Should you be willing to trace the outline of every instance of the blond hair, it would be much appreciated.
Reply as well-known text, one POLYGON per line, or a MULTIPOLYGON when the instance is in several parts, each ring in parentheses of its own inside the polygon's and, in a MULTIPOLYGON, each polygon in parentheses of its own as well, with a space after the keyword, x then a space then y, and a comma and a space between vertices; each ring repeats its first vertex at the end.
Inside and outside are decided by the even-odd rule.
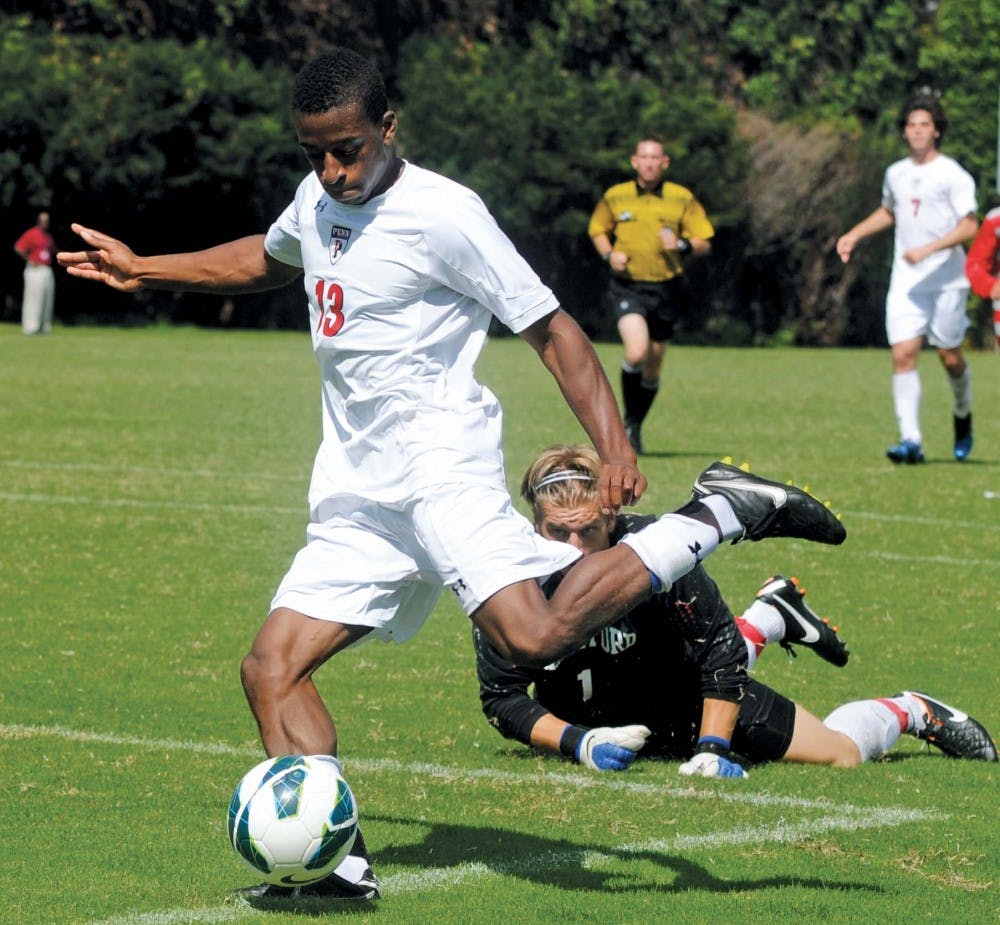
POLYGON ((594 503, 598 497, 598 481, 601 465, 599 457, 592 447, 583 444, 569 445, 553 445, 540 454, 528 469, 521 481, 520 495, 532 508, 536 520, 542 516, 544 507, 577 507, 594 503))

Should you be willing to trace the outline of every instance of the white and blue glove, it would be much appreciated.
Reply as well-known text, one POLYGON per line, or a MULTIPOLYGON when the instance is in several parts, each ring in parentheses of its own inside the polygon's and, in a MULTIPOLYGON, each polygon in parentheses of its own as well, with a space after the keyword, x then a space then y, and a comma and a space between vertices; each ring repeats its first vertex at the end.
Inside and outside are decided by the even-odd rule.
POLYGON ((729 758, 729 742, 717 737, 706 736, 699 739, 697 753, 689 760, 679 767, 679 773, 684 776, 697 776, 715 778, 745 778, 749 776, 741 765, 729 758))
POLYGON ((641 724, 619 727, 600 727, 589 729, 579 726, 568 726, 563 735, 560 747, 564 754, 569 754, 579 763, 598 771, 623 771, 629 768, 644 745, 650 733, 649 729, 641 724))

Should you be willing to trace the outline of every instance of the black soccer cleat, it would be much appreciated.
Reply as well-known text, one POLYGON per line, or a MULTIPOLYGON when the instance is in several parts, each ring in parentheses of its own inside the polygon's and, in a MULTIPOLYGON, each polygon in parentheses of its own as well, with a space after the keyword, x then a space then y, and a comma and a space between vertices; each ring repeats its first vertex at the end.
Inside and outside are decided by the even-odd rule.
POLYGON ((780 644, 794 656, 792 644, 801 645, 814 650, 818 656, 838 667, 846 666, 849 658, 849 651, 837 634, 837 627, 831 626, 828 619, 819 617, 804 601, 805 590, 800 587, 796 577, 789 579, 776 575, 763 584, 757 594, 757 598, 775 607, 782 616, 786 632, 780 644))
POLYGON ((920 731, 914 730, 912 734, 918 738, 931 743, 951 757, 995 762, 999 759, 996 745, 985 728, 977 721, 963 712, 923 693, 915 691, 905 691, 895 696, 910 696, 922 703, 924 726, 920 731))
POLYGON ((797 538, 833 545, 842 544, 846 537, 846 531, 837 516, 824 504, 806 491, 789 484, 784 484, 759 477, 742 468, 717 461, 704 470, 693 484, 692 500, 700 500, 709 494, 719 494, 729 502, 744 533, 732 541, 734 544, 746 540, 757 541, 771 537, 797 538))
POLYGON ((963 461, 967 459, 971 452, 973 445, 972 417, 971 412, 963 417, 953 416, 954 428, 954 456, 957 461, 963 461))
POLYGON ((380 885, 372 869, 368 867, 357 882, 353 883, 332 873, 313 883, 299 886, 289 887, 266 883, 237 890, 236 894, 246 899, 270 903, 287 903, 302 899, 366 901, 381 898, 380 885))
POLYGON ((900 442, 889 447, 886 452, 887 458, 894 463, 919 464, 923 463, 925 460, 921 444, 911 440, 901 440, 900 442))
POLYGON ((236 890, 235 894, 248 901, 266 904, 291 904, 298 900, 368 901, 381 898, 380 885, 371 867, 371 861, 360 826, 348 856, 364 861, 365 866, 360 878, 353 882, 333 873, 315 882, 298 886, 287 886, 265 883, 236 890))

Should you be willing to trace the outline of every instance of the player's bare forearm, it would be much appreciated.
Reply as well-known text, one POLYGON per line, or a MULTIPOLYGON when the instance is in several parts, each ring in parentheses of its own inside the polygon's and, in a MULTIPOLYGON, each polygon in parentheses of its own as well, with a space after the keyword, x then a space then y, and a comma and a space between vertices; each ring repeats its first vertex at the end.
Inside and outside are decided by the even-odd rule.
POLYGON ((692 255, 696 257, 706 257, 711 251, 711 241, 707 239, 695 237, 688 238, 692 248, 692 255))
POLYGON ((233 293, 260 291, 283 285, 300 275, 298 269, 274 260, 264 251, 263 234, 244 238, 204 250, 195 252, 142 258, 141 280, 144 288, 233 293))
POLYGON ((549 712, 540 717, 531 729, 530 738, 530 744, 535 747, 542 748, 558 753, 562 736, 569 724, 549 712))
POLYGON ((699 737, 711 736, 731 741, 739 713, 739 704, 705 697, 703 704, 703 711, 699 737))
POLYGON ((931 255, 942 250, 947 250, 960 245, 974 237, 978 229, 978 222, 974 216, 966 216, 950 231, 939 238, 924 245, 907 250, 903 255, 905 260, 912 264, 917 264, 931 255))
POLYGON ((883 206, 879 206, 877 209, 839 238, 836 245, 836 250, 843 262, 847 262, 858 242, 862 239, 889 229, 895 223, 893 214, 883 206))
POLYGON ((644 494, 647 483, 645 477, 637 469, 635 453, 628 440, 611 386, 590 341, 571 317, 561 309, 532 326, 521 334, 534 348, 555 379, 565 399, 591 440, 602 462, 600 492, 602 508, 608 511, 636 501, 644 494))
POLYGON ((947 249, 974 239, 979 229, 979 224, 977 218, 972 215, 967 215, 960 221, 952 231, 937 242, 939 249, 947 249))
POLYGON ((222 294, 260 291, 283 285, 299 275, 299 269, 280 263, 266 254, 263 235, 249 236, 201 251, 144 257, 136 254, 122 242, 98 231, 74 223, 72 227, 88 246, 87 250, 75 252, 58 252, 57 259, 70 275, 103 283, 118 290, 131 292, 141 289, 158 289, 180 291, 210 291, 222 294))

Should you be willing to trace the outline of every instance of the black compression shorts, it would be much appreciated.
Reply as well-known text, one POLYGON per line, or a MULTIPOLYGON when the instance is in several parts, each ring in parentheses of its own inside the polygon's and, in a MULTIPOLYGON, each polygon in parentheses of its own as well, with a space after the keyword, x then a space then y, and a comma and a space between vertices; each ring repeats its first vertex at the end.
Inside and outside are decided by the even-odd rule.
POLYGON ((732 751, 755 764, 781 760, 787 751, 793 735, 795 722, 795 705, 792 701, 765 685, 751 678, 747 683, 744 697, 740 703, 740 711, 732 742, 732 751))

